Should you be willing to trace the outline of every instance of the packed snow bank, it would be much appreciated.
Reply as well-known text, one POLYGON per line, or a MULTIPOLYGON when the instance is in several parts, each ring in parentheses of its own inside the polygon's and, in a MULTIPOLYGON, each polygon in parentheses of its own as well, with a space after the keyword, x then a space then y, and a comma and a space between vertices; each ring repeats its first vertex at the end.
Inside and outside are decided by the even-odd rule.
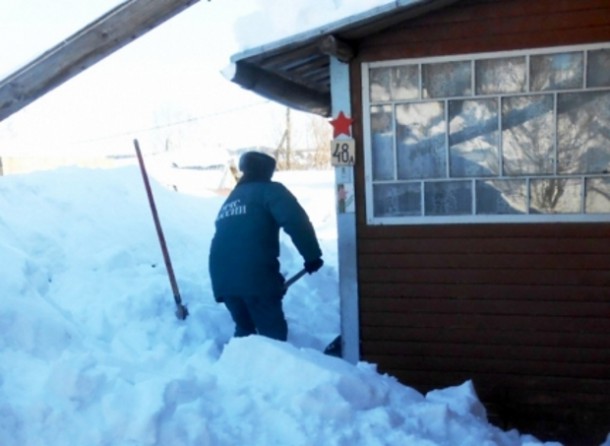
MULTIPOLYGON (((232 340, 233 325, 225 308, 213 302, 207 270, 207 257, 215 215, 224 198, 188 196, 163 187, 153 180, 153 190, 181 294, 191 313, 185 322, 175 318, 173 298, 138 167, 133 166, 110 170, 66 169, 0 178, 0 255, 3 263, 0 290, 0 439, 1 446, 128 445, 351 445, 533 445, 541 443, 515 431, 505 432, 490 424, 470 382, 424 395, 377 371, 372 363, 352 365, 319 352, 338 332, 335 213, 331 172, 277 174, 305 205, 318 232, 327 263, 319 273, 302 278, 289 291, 284 301, 290 332, 288 344, 256 336, 232 340)), ((303 261, 283 237, 281 259, 286 276, 300 270, 303 261)))
POLYGON ((231 340, 216 365, 219 388, 225 389, 224 394, 233 393, 233 404, 229 404, 230 417, 239 420, 237 429, 233 430, 230 437, 245 445, 250 437, 265 439, 260 444, 329 445, 382 445, 457 444, 465 445, 504 444, 525 444, 516 432, 506 433, 490 426, 485 419, 485 411, 479 402, 470 383, 454 388, 433 392, 427 397, 387 376, 378 374, 372 364, 363 363, 353 366, 337 358, 325 356, 314 350, 296 348, 290 345, 260 337, 231 340), (240 411, 233 412, 236 405, 240 411))

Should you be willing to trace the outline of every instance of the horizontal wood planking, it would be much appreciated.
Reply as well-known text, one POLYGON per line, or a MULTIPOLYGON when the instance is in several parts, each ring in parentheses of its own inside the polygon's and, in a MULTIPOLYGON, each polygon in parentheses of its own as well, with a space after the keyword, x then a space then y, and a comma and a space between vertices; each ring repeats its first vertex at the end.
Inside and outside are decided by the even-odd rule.
POLYGON ((595 271, 585 270, 548 269, 544 270, 532 270, 525 267, 519 268, 515 266, 512 270, 502 269, 474 268, 470 269, 462 268, 445 269, 441 272, 437 269, 410 269, 372 268, 362 269, 360 276, 361 282, 406 283, 469 284, 493 284, 575 286, 585 285, 592 286, 610 287, 610 271, 600 269, 595 271))
POLYGON ((514 1, 490 2, 462 1, 435 14, 427 15, 374 36, 361 43, 358 53, 361 61, 415 57, 425 57, 449 54, 462 54, 576 44, 610 40, 610 26, 606 18, 610 13, 610 6, 605 1, 566 2, 557 2, 550 0, 538 0, 527 5, 521 0, 514 1))
POLYGON ((528 239, 557 240, 567 238, 582 238, 584 233, 586 239, 601 239, 600 241, 610 238, 608 231, 610 219, 606 222, 576 223, 553 223, 549 224, 539 223, 530 223, 510 224, 506 223, 482 224, 415 225, 364 225, 358 235, 365 239, 373 237, 377 239, 389 238, 394 239, 415 239, 428 238, 432 235, 436 238, 457 238, 474 236, 478 238, 493 239, 510 231, 513 237, 528 239))
POLYGON ((476 327, 467 327, 459 329, 428 327, 386 326, 372 326, 364 325, 360 330, 365 343, 386 342, 401 342, 406 347, 412 343, 416 343, 426 347, 432 344, 446 343, 451 345, 458 344, 486 345, 492 348, 507 346, 512 348, 521 346, 528 347, 559 347, 569 349, 610 349, 610 340, 608 334, 583 332, 577 334, 558 331, 549 332, 531 331, 524 331, 514 332, 491 329, 483 329, 476 327))
MULTIPOLYGON (((461 372, 471 377, 486 374, 524 376, 534 376, 574 378, 589 380, 594 379, 608 382, 608 376, 610 376, 610 364, 596 363, 583 363, 577 364, 566 362, 535 360, 537 361, 508 359, 501 356, 501 350, 496 349, 496 356, 483 356, 477 357, 461 356, 408 355, 400 356, 393 354, 381 354, 377 352, 368 356, 373 362, 383 364, 385 369, 396 369, 405 367, 405 359, 408 359, 409 365, 407 369, 432 372, 442 370, 449 370, 453 373, 461 372)), ((605 391, 608 398, 610 402, 610 392, 605 391)), ((573 390, 578 391, 580 386, 576 386, 573 390)))
POLYGON ((500 269, 509 271, 519 269, 526 269, 534 271, 550 269, 554 270, 583 271, 606 270, 610 264, 610 253, 567 255, 550 255, 543 253, 512 253, 501 255, 490 253, 452 253, 441 255, 421 252, 416 255, 409 253, 360 253, 359 262, 362 268, 380 267, 387 268, 417 268, 434 270, 455 269, 500 269))
POLYGON ((385 297, 402 297, 406 295, 428 298, 437 298, 510 299, 533 299, 552 302, 559 301, 572 301, 576 302, 589 301, 608 301, 608 287, 574 286, 565 286, 559 287, 551 285, 540 286, 501 284, 463 284, 459 285, 449 284, 410 284, 403 286, 390 283, 361 283, 359 286, 361 298, 380 296, 385 297))
POLYGON ((451 9, 447 8, 450 13, 445 15, 439 14, 422 17, 422 21, 430 21, 435 24, 441 24, 444 20, 455 21, 475 21, 484 20, 492 18, 499 18, 519 16, 526 14, 533 17, 537 15, 548 16, 550 10, 554 13, 561 13, 579 11, 603 10, 608 9, 608 5, 607 0, 579 0, 577 3, 572 0, 538 0, 527 5, 525 11, 522 0, 472 0, 468 1, 462 1, 451 9))
MULTIPOLYGON (((435 252, 444 254, 457 253, 468 253, 472 254, 483 253, 503 253, 507 254, 521 253, 544 254, 550 255, 563 254, 607 254, 610 237, 600 238, 589 238, 584 231, 579 237, 557 239, 553 238, 518 237, 513 235, 511 230, 503 232, 498 231, 495 238, 484 237, 444 237, 442 228, 439 228, 438 236, 426 238, 405 238, 393 237, 372 239, 362 238, 358 248, 360 253, 404 253, 419 254, 435 252)), ((387 236, 392 234, 393 227, 386 227, 387 236)), ((553 225, 540 224, 541 227, 553 225)))
POLYGON ((528 225, 506 225, 436 226, 427 228, 398 226, 370 227, 360 231, 358 249, 361 287, 364 295, 370 294, 374 297, 453 297, 528 299, 538 295, 540 300, 608 300, 608 288, 610 284, 610 223, 586 225, 550 224, 528 225))
POLYGON ((578 302, 578 306, 568 301, 554 301, 550 302, 524 298, 506 299, 494 299, 493 297, 486 299, 456 298, 444 299, 433 299, 425 297, 401 297, 397 298, 377 297, 373 297, 361 301, 360 307, 363 312, 377 314, 387 312, 394 314, 398 312, 406 312, 410 318, 432 314, 466 315, 517 316, 527 315, 532 317, 543 316, 558 318, 566 317, 573 318, 593 318, 610 319, 610 302, 578 302))
MULTIPOLYGON (((569 347, 557 345, 553 346, 534 344, 530 345, 502 344, 490 344, 481 342, 461 343, 449 338, 441 342, 432 342, 428 340, 420 342, 414 340, 404 341, 397 340, 391 341, 383 340, 377 341, 369 340, 366 345, 371 355, 389 355, 394 357, 423 358, 453 358, 488 359, 494 361, 498 359, 513 361, 517 363, 536 361, 550 365, 555 363, 569 366, 574 363, 600 366, 610 368, 610 350, 596 348, 584 349, 580 346, 569 347)), ((447 330, 448 333, 456 330, 447 330)))
POLYGON ((474 326, 481 329, 494 330, 504 330, 513 332, 524 331, 546 331, 576 333, 581 332, 607 334, 610 323, 606 316, 582 318, 572 317, 558 317, 534 315, 508 315, 482 314, 478 310, 473 314, 454 313, 450 314, 437 312, 433 314, 411 313, 407 311, 401 312, 363 312, 360 325, 385 326, 426 327, 459 329, 474 326))
MULTIPOLYGON (((488 36, 515 35, 521 36, 536 29, 541 33, 550 32, 567 32, 576 31, 582 34, 582 27, 592 29, 608 27, 607 19, 603 16, 610 8, 606 7, 589 10, 573 10, 555 11, 551 14, 547 11, 524 15, 491 16, 486 14, 473 20, 460 20, 459 16, 451 16, 451 19, 437 21, 424 19, 407 25, 409 32, 405 35, 386 33, 383 42, 386 46, 396 43, 407 44, 411 42, 426 42, 431 40, 424 38, 422 34, 432 26, 435 26, 435 36, 433 41, 448 40, 458 36, 463 40, 484 35, 488 36)), ((460 6, 455 7, 459 10, 460 6)))

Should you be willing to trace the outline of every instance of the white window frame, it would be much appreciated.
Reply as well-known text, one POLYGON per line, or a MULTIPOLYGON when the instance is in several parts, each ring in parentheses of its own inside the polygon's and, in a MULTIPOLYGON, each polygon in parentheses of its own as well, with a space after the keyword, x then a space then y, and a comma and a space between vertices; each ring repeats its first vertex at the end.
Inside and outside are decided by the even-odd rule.
MULTIPOLYGON (((416 103, 424 100, 421 96, 422 87, 421 64, 427 63, 472 61, 474 68, 474 61, 479 59, 500 58, 515 56, 526 56, 527 89, 519 95, 532 93, 529 88, 530 56, 576 51, 584 51, 583 90, 560 90, 564 92, 607 91, 610 87, 596 88, 585 88, 587 69, 587 50, 610 49, 610 42, 570 46, 564 46, 497 52, 478 53, 424 58, 400 59, 376 62, 366 62, 361 64, 363 115, 365 188, 365 203, 367 224, 372 225, 469 224, 504 223, 546 223, 569 222, 610 222, 610 209, 605 213, 591 213, 505 214, 486 215, 480 214, 436 216, 421 215, 421 216, 374 217, 372 157, 371 107, 369 81, 369 69, 382 67, 419 64, 419 86, 420 98, 412 101, 383 102, 393 107, 397 103, 416 103)), ((476 96, 474 86, 475 78, 473 69, 471 96, 461 97, 450 99, 469 99, 491 97, 486 95, 476 96)), ((473 189, 475 179, 490 179, 475 177, 447 178, 445 180, 471 180, 473 189)), ((569 177, 573 178, 595 176, 610 177, 610 175, 592 175, 562 175, 561 178, 569 177)), ((544 176, 527 176, 526 180, 544 178, 544 176)), ((394 137, 394 156, 397 157, 396 142, 394 137)), ((392 123, 394 136, 396 134, 395 121, 392 123)), ((546 93, 557 94, 558 90, 550 90, 546 93)), ((511 95, 500 95, 505 97, 511 95)))

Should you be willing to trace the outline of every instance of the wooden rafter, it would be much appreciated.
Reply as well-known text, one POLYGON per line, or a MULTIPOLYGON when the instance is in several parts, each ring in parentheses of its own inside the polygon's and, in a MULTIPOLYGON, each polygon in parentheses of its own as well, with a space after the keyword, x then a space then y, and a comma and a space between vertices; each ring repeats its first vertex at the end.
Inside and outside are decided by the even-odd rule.
POLYGON ((15 72, 0 82, 0 122, 58 86, 139 37, 200 0, 127 0, 15 72))

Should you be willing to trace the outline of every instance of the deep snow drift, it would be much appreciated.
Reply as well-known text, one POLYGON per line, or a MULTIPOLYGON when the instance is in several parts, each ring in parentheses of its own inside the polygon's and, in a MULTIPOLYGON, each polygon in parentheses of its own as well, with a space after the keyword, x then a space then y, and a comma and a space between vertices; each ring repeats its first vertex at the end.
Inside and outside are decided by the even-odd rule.
MULTIPOLYGON (((231 340, 233 325, 224 307, 214 303, 207 274, 207 252, 213 232, 213 222, 223 197, 187 195, 151 182, 181 294, 191 313, 186 322, 175 318, 173 298, 139 171, 135 164, 105 171, 71 168, 0 178, 0 256, 3 265, 0 286, 0 446, 128 445, 350 445, 504 445, 535 445, 541 442, 515 431, 505 432, 490 424, 470 382, 424 395, 377 371, 373 363, 352 364, 319 352, 338 332, 336 237, 332 172, 295 172, 275 174, 295 193, 310 215, 322 244, 326 265, 319 273, 304 277, 293 286, 284 300, 290 331, 288 344, 256 336, 231 340)), ((303 261, 284 237, 281 258, 286 276, 298 272, 303 261)))

